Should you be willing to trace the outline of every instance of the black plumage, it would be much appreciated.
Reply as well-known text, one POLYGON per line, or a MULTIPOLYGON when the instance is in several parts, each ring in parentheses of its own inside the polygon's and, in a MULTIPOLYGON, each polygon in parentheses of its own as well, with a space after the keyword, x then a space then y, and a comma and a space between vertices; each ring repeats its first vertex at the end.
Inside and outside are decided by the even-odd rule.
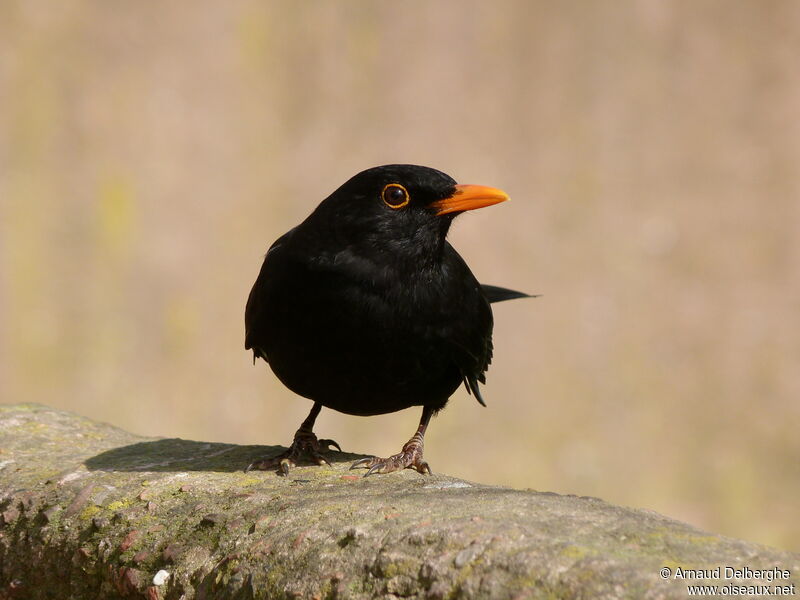
POLYGON ((492 312, 489 303, 527 296, 523 293, 478 283, 463 259, 445 239, 453 218, 461 212, 507 200, 507 195, 493 188, 459 185, 449 176, 434 169, 412 165, 386 165, 358 173, 322 202, 305 221, 278 239, 269 250, 248 299, 245 316, 247 349, 267 361, 278 378, 292 391, 315 402, 312 412, 295 436, 292 446, 284 455, 255 462, 250 468, 269 468, 279 465, 284 473, 304 453, 319 462, 327 462, 321 453, 336 442, 316 439, 311 427, 322 406, 349 414, 366 416, 393 412, 413 406, 424 407, 420 429, 399 454, 387 459, 366 459, 353 466, 368 466, 368 473, 412 467, 422 472, 431 471, 422 458, 422 440, 429 418, 444 407, 461 382, 484 405, 479 388, 492 357, 492 312))

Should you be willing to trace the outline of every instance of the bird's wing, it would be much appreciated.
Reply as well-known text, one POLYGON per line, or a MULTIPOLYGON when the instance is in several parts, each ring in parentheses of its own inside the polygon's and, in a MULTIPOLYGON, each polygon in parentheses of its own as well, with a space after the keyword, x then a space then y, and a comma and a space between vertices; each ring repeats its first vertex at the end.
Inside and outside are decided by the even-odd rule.
POLYGON ((481 288, 486 298, 490 303, 494 303, 513 299, 538 297, 538 295, 533 295, 497 286, 485 284, 481 284, 481 288))
POLYGON ((253 361, 260 357, 269 362, 265 351, 261 347, 263 343, 261 329, 263 325, 262 319, 266 297, 269 292, 269 270, 280 261, 280 255, 283 248, 295 229, 293 229, 282 236, 271 245, 267 252, 258 277, 252 288, 247 301, 245 313, 245 349, 253 349, 253 361))
POLYGON ((493 352, 492 337, 493 318, 489 299, 461 256, 447 243, 445 249, 444 263, 449 274, 449 279, 455 287, 451 297, 457 300, 456 316, 448 333, 449 352, 451 358, 460 371, 467 391, 475 396, 479 403, 485 406, 479 387, 479 383, 485 383, 485 373, 491 361, 493 352))

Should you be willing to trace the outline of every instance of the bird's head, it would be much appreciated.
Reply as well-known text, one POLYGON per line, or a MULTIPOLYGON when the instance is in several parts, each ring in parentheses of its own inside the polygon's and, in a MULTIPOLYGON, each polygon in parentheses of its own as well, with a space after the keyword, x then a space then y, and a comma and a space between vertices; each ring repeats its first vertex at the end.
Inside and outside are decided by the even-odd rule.
POLYGON ((508 199, 508 195, 498 189, 484 186, 457 184, 453 178, 436 169, 414 165, 397 164, 375 167, 358 173, 340 187, 323 202, 312 217, 318 224, 321 219, 333 234, 350 246, 367 248, 372 255, 386 253, 390 255, 400 252, 409 259, 433 257, 441 253, 446 235, 454 217, 463 212, 499 203, 508 199))

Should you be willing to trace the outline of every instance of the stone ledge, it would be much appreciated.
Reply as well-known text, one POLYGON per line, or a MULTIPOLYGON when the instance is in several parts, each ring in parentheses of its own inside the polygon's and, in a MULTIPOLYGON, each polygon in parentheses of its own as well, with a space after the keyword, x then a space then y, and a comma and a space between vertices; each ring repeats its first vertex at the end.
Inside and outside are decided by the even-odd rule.
POLYGON ((660 568, 781 568, 800 573, 800 555, 710 534, 655 513, 614 506, 597 499, 487 486, 439 475, 425 476, 409 471, 364 479, 346 470, 358 455, 340 454, 332 467, 299 467, 286 478, 265 472, 242 473, 242 465, 279 447, 242 446, 171 439, 142 438, 113 427, 39 405, 0 405, 0 598, 146 598, 150 599, 275 598, 687 598, 687 581, 660 578, 660 568))

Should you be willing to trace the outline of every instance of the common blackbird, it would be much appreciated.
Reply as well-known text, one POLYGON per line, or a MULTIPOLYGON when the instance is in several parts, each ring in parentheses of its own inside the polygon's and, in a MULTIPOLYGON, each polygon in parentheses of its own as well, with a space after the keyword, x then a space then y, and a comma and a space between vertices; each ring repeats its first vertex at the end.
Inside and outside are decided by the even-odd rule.
POLYGON ((492 358, 492 302, 529 296, 521 292, 480 284, 457 252, 445 239, 453 219, 462 212, 506 201, 509 197, 497 188, 457 184, 451 177, 435 169, 413 165, 387 165, 368 169, 352 177, 318 206, 306 220, 279 238, 269 249, 247 301, 245 319, 246 333, 245 348, 267 361, 277 377, 292 391, 315 402, 287 452, 252 463, 247 469, 277 469, 284 474, 304 455, 319 464, 328 463, 322 453, 339 446, 334 440, 317 439, 311 428, 323 406, 348 414, 365 416, 390 413, 414 406, 423 406, 419 428, 399 453, 387 458, 370 457, 355 462, 351 468, 366 467, 369 474, 412 467, 421 473, 432 472, 423 458, 423 438, 431 417, 443 408, 461 383, 485 406, 479 387, 492 358))

